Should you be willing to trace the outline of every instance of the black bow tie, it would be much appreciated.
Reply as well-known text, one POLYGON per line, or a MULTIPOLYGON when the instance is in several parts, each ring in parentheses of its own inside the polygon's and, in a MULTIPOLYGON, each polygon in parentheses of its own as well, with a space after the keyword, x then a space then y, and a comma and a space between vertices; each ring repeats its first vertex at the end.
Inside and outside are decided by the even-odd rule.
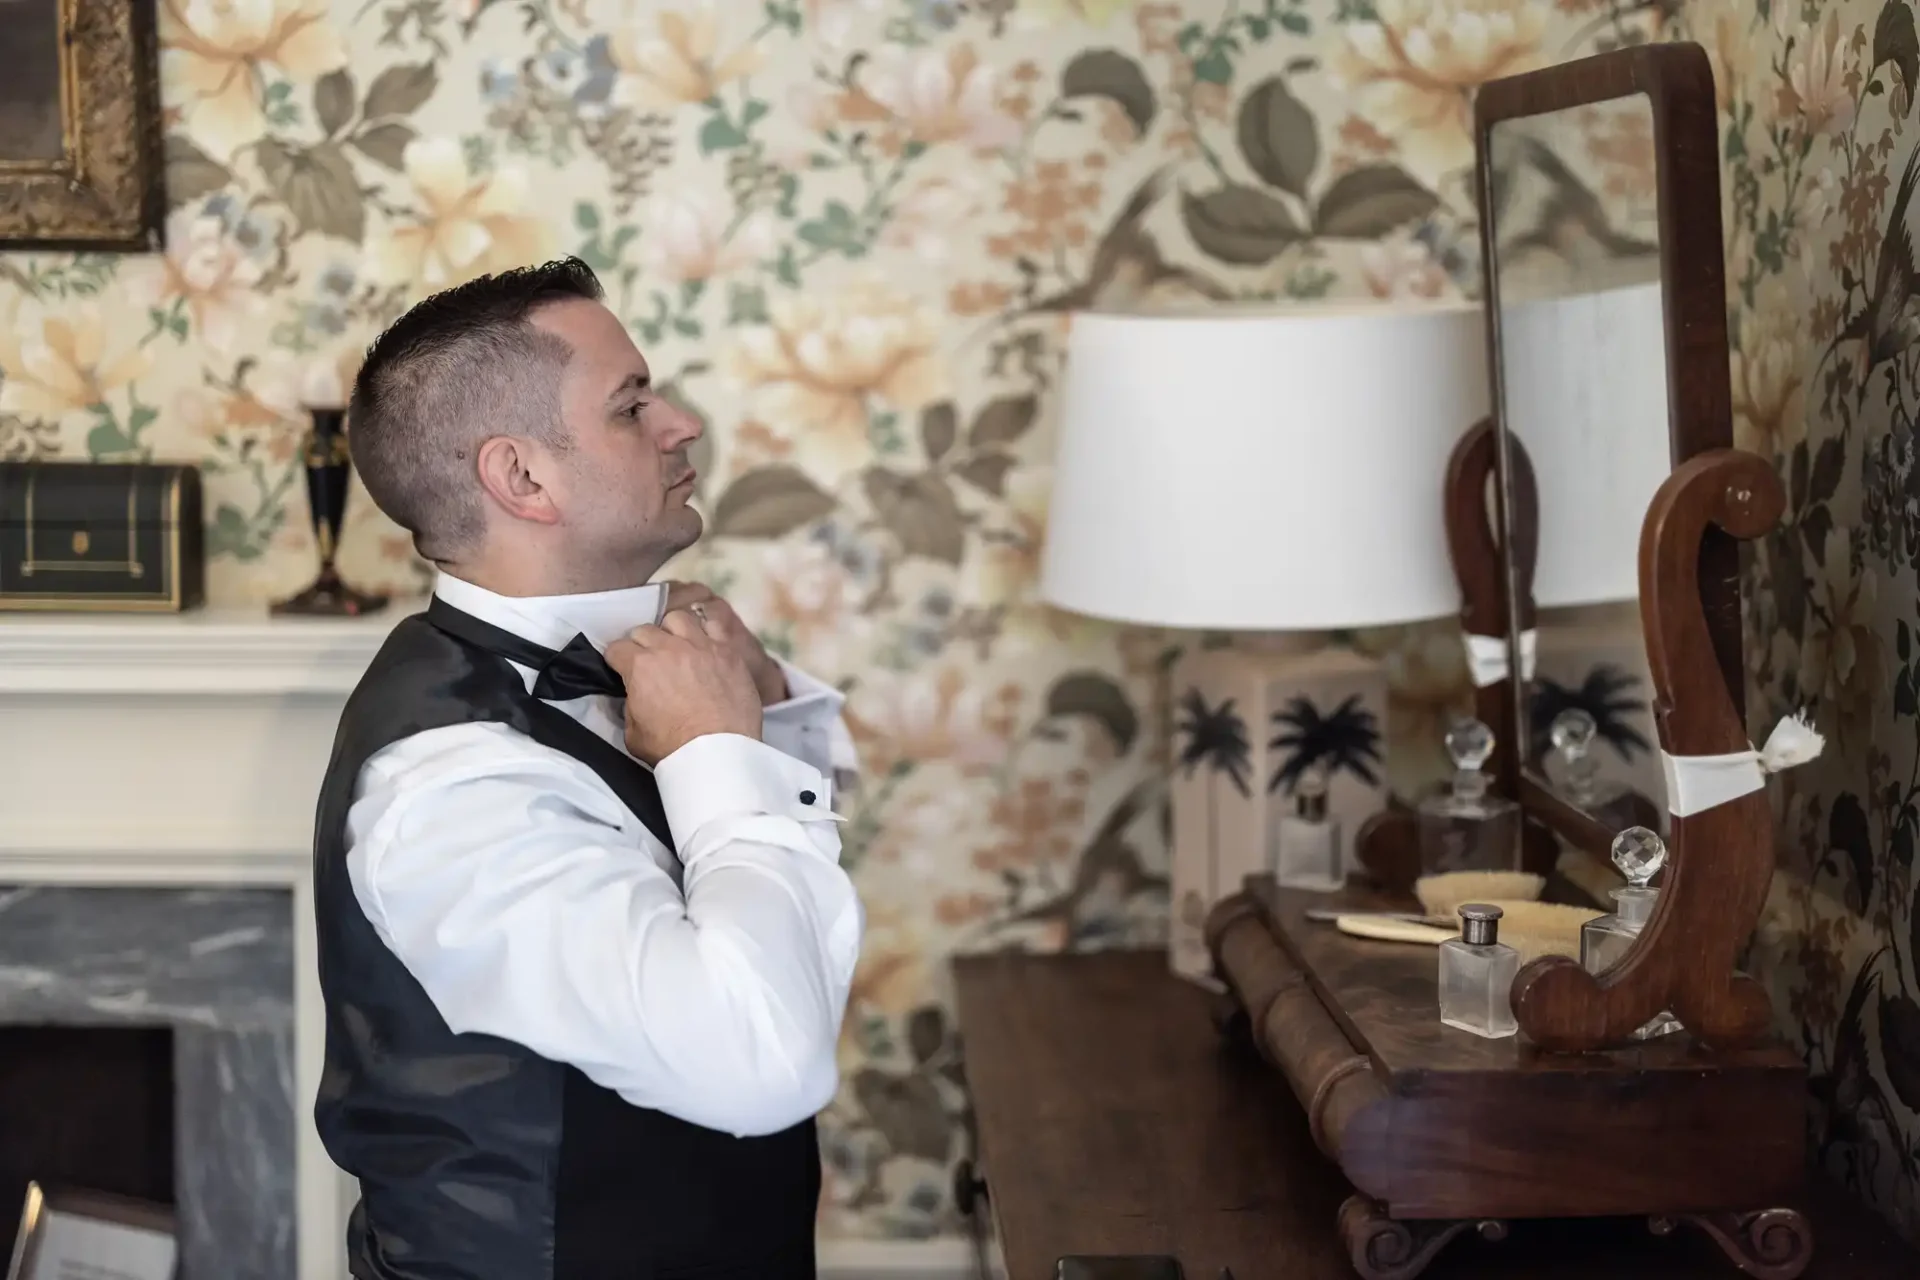
POLYGON ((429 602, 426 619, 448 633, 538 672, 531 694, 545 701, 564 701, 591 695, 625 698, 625 683, 584 635, 576 635, 563 649, 556 651, 482 621, 451 606, 436 596, 429 602))
POLYGON ((600 695, 622 698, 627 694, 624 682, 585 636, 577 635, 562 649, 556 652, 542 665, 532 691, 533 696, 548 701, 565 701, 589 695, 600 695))

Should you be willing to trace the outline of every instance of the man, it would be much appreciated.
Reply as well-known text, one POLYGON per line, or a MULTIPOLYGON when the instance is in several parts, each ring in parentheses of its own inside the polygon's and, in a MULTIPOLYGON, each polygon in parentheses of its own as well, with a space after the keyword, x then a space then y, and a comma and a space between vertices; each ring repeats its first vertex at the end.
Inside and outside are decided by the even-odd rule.
POLYGON ((864 921, 840 856, 828 776, 850 760, 836 692, 772 661, 725 603, 699 586, 650 584, 655 572, 701 533, 686 451, 702 428, 652 389, 648 367, 582 262, 569 260, 476 280, 416 305, 371 347, 350 402, 352 456, 371 496, 441 570, 429 609, 399 623, 345 708, 317 813, 315 885, 328 1057, 315 1115, 330 1154, 362 1187, 349 1228, 350 1272, 363 1280, 797 1280, 811 1277, 820 1170, 812 1117, 836 1091, 835 1047, 864 921))

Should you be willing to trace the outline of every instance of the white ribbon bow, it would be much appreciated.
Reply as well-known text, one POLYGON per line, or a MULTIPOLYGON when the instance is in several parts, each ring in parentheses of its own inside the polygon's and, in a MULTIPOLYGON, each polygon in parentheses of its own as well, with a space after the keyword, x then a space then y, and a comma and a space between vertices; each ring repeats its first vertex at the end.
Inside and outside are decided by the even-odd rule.
POLYGON ((1768 775, 1808 762, 1821 754, 1825 739, 1811 726, 1804 711, 1780 720, 1760 750, 1701 756, 1675 756, 1661 752, 1669 812, 1679 818, 1702 812, 1763 789, 1768 775))
MULTIPOLYGON (((1484 688, 1508 679, 1510 672, 1509 648, 1506 638, 1499 636, 1488 636, 1466 633, 1464 638, 1470 675, 1476 688, 1484 688)), ((1537 631, 1530 629, 1520 634, 1522 679, 1530 681, 1534 675, 1537 653, 1537 631)))

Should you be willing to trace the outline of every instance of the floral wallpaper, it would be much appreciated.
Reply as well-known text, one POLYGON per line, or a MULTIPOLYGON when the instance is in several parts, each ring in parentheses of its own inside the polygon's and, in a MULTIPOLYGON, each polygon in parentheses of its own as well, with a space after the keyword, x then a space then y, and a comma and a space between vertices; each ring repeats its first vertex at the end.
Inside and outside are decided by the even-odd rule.
MULTIPOLYGON (((921 1238, 955 1231, 947 1171, 964 1149, 964 1096, 942 961, 955 948, 1104 946, 1165 936, 1165 659, 1182 637, 1109 627, 1045 610, 1033 598, 1064 317, 1074 308, 1133 300, 1436 295, 1476 286, 1468 104, 1475 83, 1622 41, 1664 36, 1668 6, 1554 0, 158 0, 170 218, 162 255, 0 255, 0 457, 196 460, 205 470, 214 601, 263 602, 303 586, 315 562, 296 459, 301 391, 313 377, 350 375, 357 350, 413 298, 481 272, 566 252, 591 262, 667 386, 711 424, 700 466, 710 537, 670 571, 711 581, 785 654, 846 687, 868 777, 845 834, 872 920, 844 1043, 845 1089, 826 1116, 825 1230, 841 1236, 921 1238)), ((1882 1046, 1916 1044, 1910 926, 1913 694, 1906 623, 1891 590, 1915 549, 1905 330, 1880 333, 1870 380, 1850 347, 1814 382, 1789 294, 1810 287, 1831 331, 1860 310, 1881 255, 1881 212, 1910 100, 1912 21, 1893 25, 1901 60, 1869 59, 1866 8, 1841 25, 1729 15, 1744 76, 1729 102, 1747 239, 1741 377, 1751 428, 1798 466, 1796 532, 1777 547, 1793 586, 1767 597, 1794 641, 1764 672, 1784 699, 1804 686, 1855 710, 1858 727, 1791 820, 1843 839, 1808 880, 1839 905, 1797 998, 1838 1088, 1880 1097, 1885 1124, 1844 1146, 1886 1198, 1919 1130, 1920 1054, 1890 1059, 1882 1046), (1859 984, 1860 946, 1874 953, 1859 1026, 1835 1014, 1859 984), (1897 671, 1896 709, 1873 706, 1897 671)), ((1453 624, 1354 636, 1393 673, 1391 772, 1404 789, 1436 769, 1444 718, 1469 692, 1453 624)), ((406 542, 362 497, 350 510, 341 565, 359 584, 409 592, 429 581, 406 542)))
POLYGON ((1913 9, 1905 2, 1747 5, 1703 0, 1687 7, 1683 23, 1713 54, 1722 116, 1736 443, 1776 460, 1789 494, 1784 522, 1747 557, 1749 714, 1758 733, 1793 706, 1810 705, 1829 739, 1823 758, 1781 779, 1779 874, 1755 951, 1782 1016, 1814 1072, 1818 1159, 1920 1241, 1920 880, 1914 866, 1920 825, 1920 662, 1915 569, 1920 566, 1920 471, 1915 468, 1915 413, 1920 403, 1920 334, 1910 298, 1916 284, 1910 205, 1920 168, 1920 124, 1913 111, 1920 56, 1913 9))

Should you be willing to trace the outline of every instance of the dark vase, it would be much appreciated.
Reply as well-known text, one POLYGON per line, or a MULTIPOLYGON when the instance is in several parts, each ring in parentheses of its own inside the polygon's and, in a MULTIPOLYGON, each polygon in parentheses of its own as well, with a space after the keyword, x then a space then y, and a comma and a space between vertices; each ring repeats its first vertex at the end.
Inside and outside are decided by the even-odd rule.
POLYGON ((346 432, 346 410, 335 408, 312 408, 312 427, 305 444, 304 461, 312 524, 321 557, 317 579, 294 596, 271 606, 273 615, 358 616, 384 608, 388 597, 360 592, 343 583, 334 564, 352 472, 346 432))

